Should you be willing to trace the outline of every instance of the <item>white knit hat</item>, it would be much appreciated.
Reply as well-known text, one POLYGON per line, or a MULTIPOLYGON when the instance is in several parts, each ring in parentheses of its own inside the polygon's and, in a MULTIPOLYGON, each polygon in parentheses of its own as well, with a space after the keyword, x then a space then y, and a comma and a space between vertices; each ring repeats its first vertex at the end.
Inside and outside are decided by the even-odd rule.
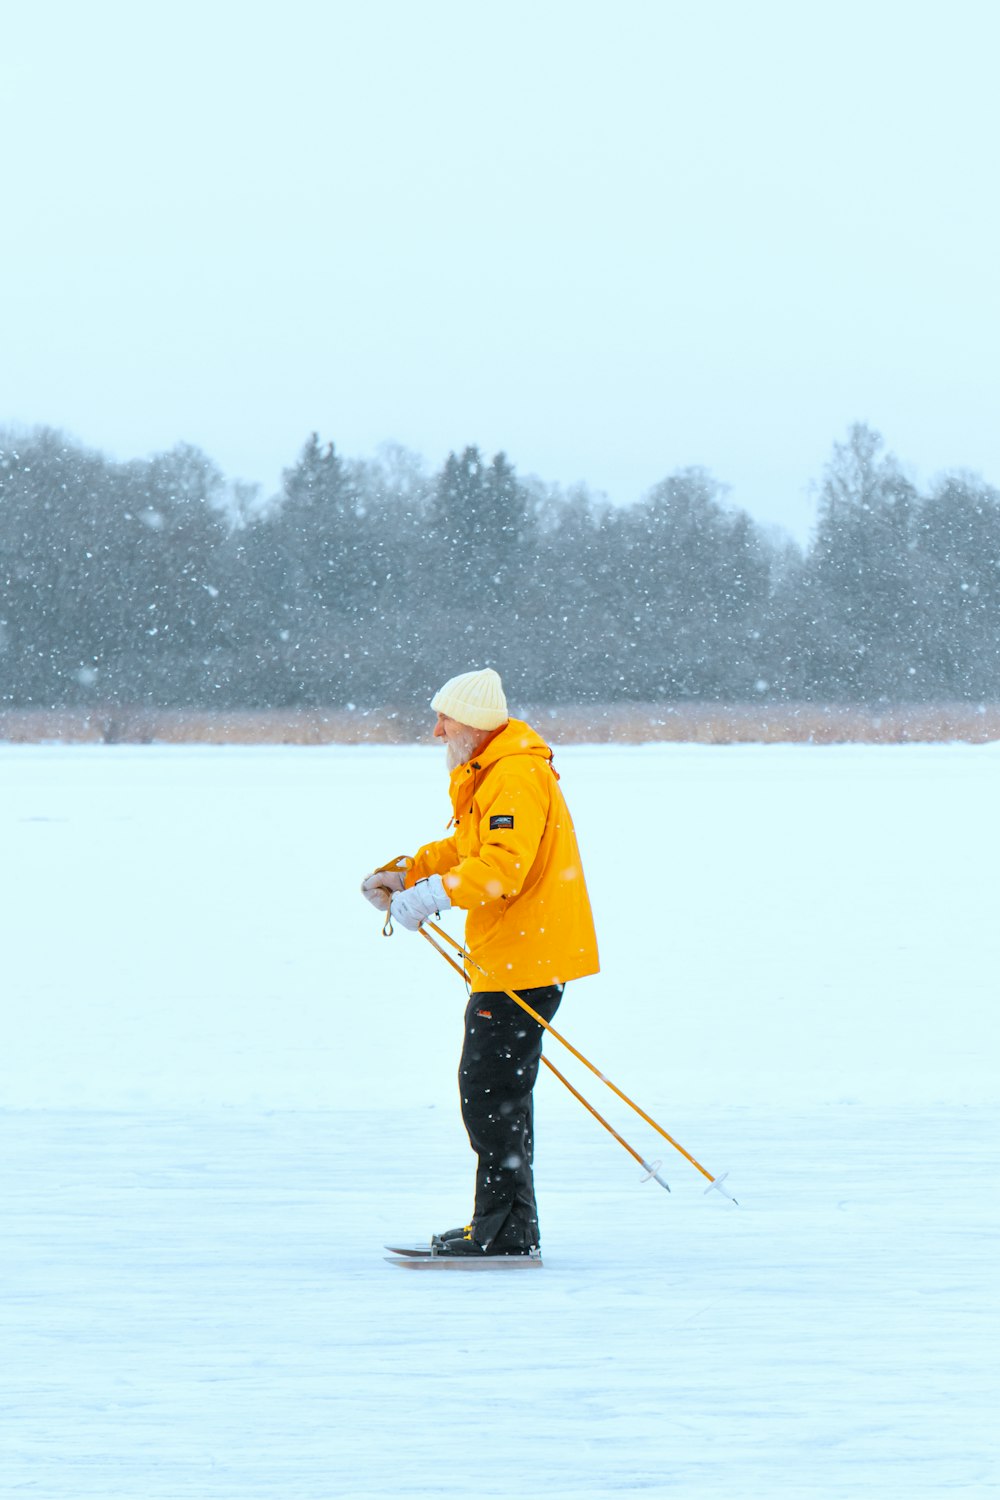
POLYGON ((509 715, 501 680, 496 671, 487 668, 459 675, 446 682, 431 701, 432 709, 467 726, 482 730, 497 729, 507 722, 509 715))

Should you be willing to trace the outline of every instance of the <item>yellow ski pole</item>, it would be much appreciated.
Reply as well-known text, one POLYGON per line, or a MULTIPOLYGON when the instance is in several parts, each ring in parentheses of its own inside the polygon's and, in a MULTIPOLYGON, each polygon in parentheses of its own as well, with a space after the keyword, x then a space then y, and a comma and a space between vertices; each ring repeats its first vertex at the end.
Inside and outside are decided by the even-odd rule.
MULTIPOLYGON (((715 1189, 736 1205, 737 1201, 723 1185, 728 1172, 715 1177, 689 1152, 635 1102, 515 992, 503 988, 500 992, 506 995, 558 1041, 591 1072, 685 1158, 709 1183, 706 1193, 715 1189)), ((487 977, 486 972, 471 956, 465 948, 434 922, 428 922, 427 926, 461 955, 465 962, 487 977)))
MULTIPOLYGON (((652 1163, 647 1162, 635 1148, 621 1135, 610 1124, 554 1065, 543 1053, 540 1060, 549 1070, 588 1111, 644 1169, 646 1176, 643 1180, 656 1180, 666 1191, 671 1192, 669 1185, 659 1172, 662 1163, 658 1160, 652 1163)), ((418 931, 445 960, 464 980, 467 976, 461 966, 439 945, 422 925, 418 931)))

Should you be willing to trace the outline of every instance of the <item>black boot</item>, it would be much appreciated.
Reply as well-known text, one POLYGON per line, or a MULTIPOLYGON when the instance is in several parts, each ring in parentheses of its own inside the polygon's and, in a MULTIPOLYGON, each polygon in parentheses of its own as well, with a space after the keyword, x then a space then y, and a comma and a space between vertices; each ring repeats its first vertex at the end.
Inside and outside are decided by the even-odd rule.
POLYGON ((431 1241, 432 1248, 436 1248, 448 1241, 463 1239, 467 1235, 471 1232, 472 1226, 468 1225, 444 1231, 438 1234, 432 1234, 431 1241))
POLYGON ((516 1246, 508 1247, 491 1245, 485 1247, 475 1239, 472 1225, 463 1230, 448 1232, 447 1236, 435 1235, 432 1239, 432 1255, 444 1257, 467 1257, 510 1256, 537 1257, 539 1253, 537 1246, 527 1247, 516 1246))

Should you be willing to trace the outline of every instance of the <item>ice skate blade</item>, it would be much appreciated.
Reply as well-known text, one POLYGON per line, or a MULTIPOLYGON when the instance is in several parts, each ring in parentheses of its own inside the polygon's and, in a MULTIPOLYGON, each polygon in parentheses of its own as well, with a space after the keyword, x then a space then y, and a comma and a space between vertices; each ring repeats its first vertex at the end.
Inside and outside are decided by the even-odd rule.
POLYGON ((532 1268, 542 1268, 543 1262, 540 1256, 488 1256, 476 1257, 421 1254, 422 1255, 404 1254, 383 1257, 388 1264, 415 1270, 429 1269, 486 1272, 522 1270, 532 1268))

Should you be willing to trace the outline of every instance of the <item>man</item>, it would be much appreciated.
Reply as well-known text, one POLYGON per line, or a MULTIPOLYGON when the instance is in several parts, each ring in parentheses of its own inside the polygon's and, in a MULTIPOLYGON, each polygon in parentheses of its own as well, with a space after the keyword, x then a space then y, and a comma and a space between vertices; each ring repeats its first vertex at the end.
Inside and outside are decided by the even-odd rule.
POLYGON ((548 1022, 556 1014, 566 982, 597 972, 599 965, 593 922, 574 828, 552 764, 552 750, 529 725, 509 717, 501 679, 489 668, 452 677, 431 700, 438 716, 433 735, 445 742, 453 813, 450 835, 365 877, 361 890, 374 905, 412 932, 425 920, 453 906, 466 910, 467 977, 470 987, 459 1076, 463 1120, 478 1160, 474 1211, 470 1225, 432 1237, 432 1249, 441 1256, 528 1255, 540 1244, 533 1180, 532 1094, 542 1051, 543 1029, 503 991, 514 991, 548 1022))

